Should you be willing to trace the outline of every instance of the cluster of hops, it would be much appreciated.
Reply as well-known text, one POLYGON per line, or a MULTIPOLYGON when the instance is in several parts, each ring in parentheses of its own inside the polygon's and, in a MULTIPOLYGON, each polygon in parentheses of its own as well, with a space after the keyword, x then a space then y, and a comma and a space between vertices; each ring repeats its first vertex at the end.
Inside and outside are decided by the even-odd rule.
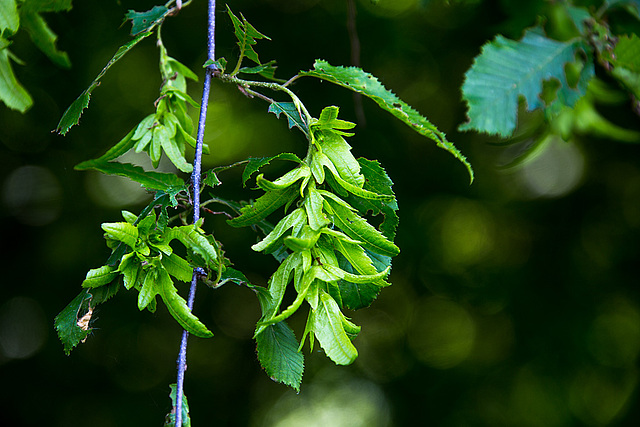
POLYGON ((328 357, 337 364, 351 364, 357 356, 357 351, 350 340, 361 330, 342 313, 342 308, 357 309, 370 305, 381 288, 390 285, 385 280, 390 270, 391 258, 400 252, 393 242, 397 222, 395 197, 391 189, 392 183, 378 162, 362 159, 357 160, 351 153, 351 148, 343 137, 354 135, 345 131, 353 128, 355 124, 338 119, 338 106, 324 108, 319 118, 309 125, 309 149, 304 161, 291 154, 276 156, 296 161, 299 166, 273 181, 267 180, 262 174, 257 176, 256 183, 265 193, 252 204, 244 207, 240 216, 230 221, 233 226, 256 225, 282 206, 289 211, 261 241, 252 246, 254 250, 269 253, 282 252, 283 261, 269 280, 268 292, 261 297, 262 315, 255 332, 260 356, 260 337, 269 328, 282 322, 298 310, 306 300, 310 309, 300 348, 308 335, 312 348, 315 337, 328 357), (280 308, 287 288, 292 282, 298 297, 284 310, 280 308), (384 220, 379 230, 368 223, 364 216, 368 211, 374 215, 383 214, 384 220))

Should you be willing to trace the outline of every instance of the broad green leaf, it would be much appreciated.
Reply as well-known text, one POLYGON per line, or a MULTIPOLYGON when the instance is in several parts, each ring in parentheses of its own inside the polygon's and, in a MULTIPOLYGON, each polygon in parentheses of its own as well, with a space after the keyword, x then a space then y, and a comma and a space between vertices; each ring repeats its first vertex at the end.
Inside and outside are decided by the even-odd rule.
POLYGON ((57 36, 50 28, 44 19, 39 13, 31 12, 27 9, 21 15, 21 25, 27 32, 30 36, 32 41, 52 62, 61 67, 70 69, 71 63, 67 54, 57 49, 56 44, 57 36))
POLYGON ((302 224, 306 223, 306 214, 304 209, 298 208, 282 219, 266 237, 258 243, 254 244, 251 248, 257 252, 266 250, 268 252, 269 247, 273 245, 284 233, 293 227, 299 226, 302 224))
POLYGON ((123 256, 119 266, 118 270, 123 276, 123 280, 125 288, 129 290, 137 285, 139 279, 143 279, 145 277, 141 277, 142 269, 141 262, 136 252, 132 252, 123 256))
POLYGON ((17 32, 20 25, 20 19, 17 7, 17 4, 15 0, 3 0, 0 4, 0 37, 6 29, 10 34, 14 34, 17 32))
POLYGON ((495 40, 484 45, 482 51, 466 74, 462 89, 464 98, 468 105, 468 122, 460 126, 460 130, 475 130, 505 137, 512 135, 516 127, 518 104, 518 99, 521 95, 526 102, 528 111, 545 107, 540 95, 545 80, 554 79, 561 83, 557 98, 563 104, 571 108, 579 98, 584 95, 588 81, 593 74, 593 67, 591 63, 586 64, 582 71, 580 81, 576 88, 570 87, 567 81, 565 70, 566 65, 575 61, 577 52, 590 52, 582 38, 578 38, 563 42, 546 38, 541 27, 535 27, 526 31, 524 37, 519 41, 510 40, 498 35, 495 40))
POLYGON ((110 239, 116 240, 124 243, 131 248, 135 248, 137 243, 138 237, 138 228, 132 225, 127 222, 118 222, 116 223, 105 223, 101 224, 102 229, 104 230, 110 239))
POLYGON ((321 148, 323 154, 331 161, 339 175, 343 180, 356 187, 362 188, 364 181, 364 176, 361 175, 359 163, 351 153, 351 148, 347 142, 340 135, 330 132, 323 132, 317 141, 321 148))
POLYGON ((269 215, 279 208, 293 201, 298 196, 298 189, 292 186, 282 190, 269 191, 257 199, 253 204, 245 206, 241 210, 241 215, 231 220, 226 221, 232 226, 241 227, 258 223, 263 220, 269 215))
MULTIPOLYGON (((173 410, 167 414, 164 425, 166 427, 175 427, 176 420, 175 411, 177 407, 177 384, 170 384, 170 397, 172 404, 173 410)), ((183 390, 182 399, 182 427, 191 427, 191 423, 189 413, 189 407, 186 395, 183 390)))
POLYGON ((309 225, 313 230, 317 231, 326 226, 329 222, 329 221, 323 210, 324 200, 320 193, 319 193, 314 186, 309 188, 308 194, 304 201, 304 207, 306 211, 309 225))
POLYGON ((148 31, 163 20, 170 10, 164 6, 154 6, 152 9, 144 12, 138 12, 130 10, 125 15, 125 19, 133 21, 132 22, 131 36, 135 36, 145 31, 148 31))
POLYGON ((185 260, 179 256, 174 253, 170 255, 166 255, 162 257, 161 262, 163 266, 170 275, 174 277, 183 282, 188 282, 192 279, 193 273, 193 267, 185 260))
POLYGON ((357 67, 332 66, 327 61, 317 60, 314 64, 314 70, 299 73, 303 76, 312 76, 339 85, 368 97, 378 104, 383 110, 387 111, 420 134, 434 141, 440 147, 451 153, 466 166, 470 176, 473 181, 473 171, 470 164, 454 145, 446 139, 446 135, 440 131, 426 118, 387 89, 379 82, 377 78, 357 67))
POLYGON ((33 102, 29 94, 17 80, 14 74, 10 61, 13 57, 7 48, 5 48, 0 50, 0 101, 4 102, 9 108, 19 111, 23 113, 30 108, 33 102))
POLYGON ((159 125, 154 130, 154 139, 159 138, 163 149, 166 155, 177 168, 183 172, 188 173, 192 172, 193 166, 185 161, 184 155, 177 146, 174 138, 173 141, 165 126, 159 125))
POLYGON ((308 178, 311 174, 310 168, 305 164, 301 164, 300 166, 288 172, 281 177, 272 182, 263 178, 263 174, 261 174, 256 178, 256 182, 259 187, 266 191, 279 190, 284 189, 292 185, 300 179, 308 178))
POLYGON ((96 269, 92 269, 87 272, 86 277, 82 284, 82 288, 94 288, 106 285, 112 282, 119 274, 118 270, 112 266, 107 265, 96 269))
POLYGON ((169 240, 177 239, 189 249, 203 258, 208 264, 216 261, 218 257, 216 249, 196 227, 195 225, 173 227, 170 232, 166 234, 166 239, 169 240))
POLYGON ((321 290, 319 296, 319 303, 318 308, 310 313, 312 326, 315 335, 326 354, 333 362, 339 365, 346 365, 350 364, 357 358, 358 354, 345 330, 345 325, 352 333, 354 329, 341 312, 335 300, 327 293, 321 290))
POLYGON ((629 36, 620 36, 618 41, 614 49, 614 60, 613 62, 614 66, 620 66, 633 72, 640 73, 640 37, 633 33, 629 36))
POLYGON ((109 175, 117 175, 124 176, 134 181, 139 183, 146 188, 152 190, 159 190, 170 193, 174 190, 180 190, 184 188, 184 181, 174 174, 146 171, 142 168, 128 163, 109 162, 105 162, 98 160, 89 160, 79 164, 74 168, 77 170, 84 170, 93 169, 109 175))
POLYGON ((289 153, 281 153, 275 156, 259 158, 248 158, 249 161, 243 172, 242 176, 243 186, 246 186, 246 182, 250 179, 252 175, 264 166, 271 163, 271 161, 278 159, 292 161, 300 164, 304 163, 295 154, 289 153))
MULTIPOLYGON (((367 190, 357 185, 355 185, 343 179, 330 159, 322 152, 316 152, 314 156, 313 162, 317 162, 328 169, 338 185, 344 190, 361 198, 375 200, 390 200, 394 199, 394 196, 383 194, 378 194, 367 190)), ((329 184, 337 191, 341 190, 329 181, 329 184)))
POLYGON ((83 290, 80 294, 71 301, 56 317, 54 321, 54 326, 57 332, 59 338, 63 345, 64 351, 66 355, 70 354, 71 350, 87 337, 90 332, 89 328, 83 328, 78 325, 79 316, 82 310, 86 310, 92 297, 87 291, 83 290))
POLYGON ((96 288, 91 289, 90 292, 92 296, 91 302, 94 307, 106 301, 116 295, 120 288, 120 282, 117 280, 107 285, 96 288))
POLYGON ((298 349, 298 343, 294 333, 285 322, 278 322, 278 323, 266 326, 262 332, 256 336, 257 352, 260 363, 270 378, 277 382, 290 386, 299 391, 304 369, 304 356, 298 349))
POLYGON ((196 336, 203 338, 208 338, 214 335, 196 316, 192 314, 186 302, 178 293, 169 275, 163 268, 158 269, 158 279, 161 290, 161 296, 174 319, 188 332, 196 336))
POLYGON ((353 239, 364 242, 365 247, 369 247, 373 251, 383 255, 394 256, 400 253, 399 248, 372 226, 357 214, 331 199, 327 198, 325 201, 331 210, 330 214, 334 223, 346 234, 353 239))
POLYGON ((55 130, 58 133, 65 135, 69 129, 78 123, 82 114, 84 109, 88 107, 92 91, 99 85, 101 79, 111 66, 115 64, 119 60, 140 41, 149 36, 152 32, 142 32, 132 40, 120 47, 114 55, 90 85, 71 105, 65 112, 59 122, 55 130))
POLYGON ((301 114, 294 102, 272 102, 268 108, 268 112, 273 113, 279 118, 280 114, 284 114, 288 121, 289 130, 295 126, 299 128, 308 138, 309 134, 309 127, 304 117, 301 114))
POLYGON ((155 302, 155 298, 161 291, 161 284, 158 277, 158 269, 154 267, 150 267, 143 271, 143 275, 141 288, 139 291, 137 303, 139 310, 143 310, 151 304, 155 302))

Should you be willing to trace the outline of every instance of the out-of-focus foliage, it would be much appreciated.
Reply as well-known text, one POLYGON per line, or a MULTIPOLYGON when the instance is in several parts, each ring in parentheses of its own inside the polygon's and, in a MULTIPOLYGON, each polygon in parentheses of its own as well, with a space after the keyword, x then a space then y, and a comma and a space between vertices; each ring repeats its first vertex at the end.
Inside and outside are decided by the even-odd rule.
MULTIPOLYGON (((483 46, 499 34, 516 41, 544 15, 548 32, 572 31, 572 22, 554 18, 558 2, 502 0, 469 1, 355 0, 362 65, 443 131, 473 165, 477 176, 472 187, 455 160, 421 141, 421 137, 364 98, 364 117, 350 141, 354 155, 378 158, 392 179, 402 219, 395 241, 403 252, 394 259, 392 283, 367 310, 347 313, 362 329, 355 341, 360 357, 351 367, 335 367, 323 356, 307 356, 301 394, 269 380, 258 367, 252 337, 261 309, 247 288, 230 286, 197 295, 196 312, 216 338, 190 341, 188 395, 193 425, 414 425, 416 420, 431 425, 543 426, 634 425, 639 421, 637 364, 640 351, 640 297, 637 284, 640 232, 640 150, 636 144, 624 144, 612 131, 640 131, 627 90, 596 63, 595 73, 602 85, 587 88, 598 100, 575 108, 557 127, 570 130, 571 141, 563 141, 561 132, 541 133, 547 128, 541 113, 520 109, 514 144, 498 147, 499 140, 455 129, 466 119, 461 93, 464 76, 483 46), (615 127, 601 132, 590 132, 598 123, 592 111, 615 127), (515 161, 533 148, 526 161, 515 161)), ((127 39, 128 28, 113 28, 127 10, 149 10, 155 2, 135 0, 116 2, 76 2, 69 13, 46 14, 48 24, 58 36, 57 45, 75 64, 69 71, 55 67, 32 44, 27 34, 16 33, 10 50, 27 65, 13 70, 35 102, 25 115, 3 108, 0 113, 3 285, 0 289, 0 375, 8 385, 0 395, 5 423, 17 426, 90 424, 94 426, 161 425, 170 407, 166 386, 173 381, 180 328, 160 304, 155 314, 137 312, 134 295, 115 298, 91 316, 98 320, 92 338, 66 358, 54 334, 53 318, 73 297, 88 268, 103 263, 108 254, 100 235, 100 223, 119 221, 121 209, 140 209, 150 202, 144 190, 116 178, 72 170, 82 160, 97 157, 148 114, 148 106, 158 95, 157 48, 148 38, 109 71, 79 126, 64 139, 50 133, 65 109, 127 39)), ((272 38, 260 52, 266 58, 279 58, 278 76, 309 68, 318 56, 332 63, 350 63, 350 43, 345 25, 348 10, 343 0, 239 0, 232 5, 272 38)), ((226 85, 215 86, 206 141, 214 154, 205 158, 209 168, 251 156, 269 157, 285 151, 305 156, 306 140, 254 100, 245 100, 226 85)), ((205 60, 204 2, 196 1, 182 12, 189 26, 165 25, 162 37, 175 58, 196 71, 205 60)), ((229 227, 222 218, 214 224, 216 236, 252 282, 265 285, 275 262, 245 249, 255 242, 253 233, 229 227)), ((295 83, 314 116, 337 97, 345 120, 358 121, 351 95, 312 79, 295 83)), ((616 34, 638 33, 634 2, 619 2, 609 21, 616 34)), ((218 20, 218 56, 238 55, 232 24, 218 20)), ((221 172, 221 180, 235 189, 241 187, 240 171, 221 172)), ((291 320, 293 330, 304 330, 304 320, 291 320)), ((582 4, 597 11, 603 2, 593 0, 582 4)), ((273 162, 274 176, 284 162, 273 162)), ((140 165, 135 154, 124 160, 140 165)))

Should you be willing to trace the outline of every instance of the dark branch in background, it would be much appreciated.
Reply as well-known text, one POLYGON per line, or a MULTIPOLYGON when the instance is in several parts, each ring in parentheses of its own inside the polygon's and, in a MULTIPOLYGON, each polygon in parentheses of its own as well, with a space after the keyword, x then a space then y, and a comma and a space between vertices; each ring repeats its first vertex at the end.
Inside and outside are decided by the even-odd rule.
MULTIPOLYGON (((212 70, 207 69, 205 74, 197 133, 194 165, 191 178, 193 195, 193 222, 194 224, 200 219, 200 200, 201 168, 203 145, 205 126, 212 76, 212 70)), ((177 385, 176 390, 175 427, 182 427, 183 396, 184 378, 186 368, 186 361, 188 332, 183 330, 178 360, 177 385)), ((208 59, 214 61, 215 59, 215 8, 216 4, 215 0, 209 0, 208 5, 208 59)), ((194 269, 187 303, 190 310, 194 309, 193 308, 197 283, 201 275, 200 269, 194 269)))
MULTIPOLYGON (((348 0, 348 14, 347 27, 350 40, 351 54, 351 65, 353 66, 360 67, 360 44, 356 24, 356 18, 357 12, 355 2, 354 0, 348 0)), ((362 101, 362 95, 355 92, 353 94, 354 106, 358 123, 363 127, 366 126, 366 119, 363 108, 362 101)))

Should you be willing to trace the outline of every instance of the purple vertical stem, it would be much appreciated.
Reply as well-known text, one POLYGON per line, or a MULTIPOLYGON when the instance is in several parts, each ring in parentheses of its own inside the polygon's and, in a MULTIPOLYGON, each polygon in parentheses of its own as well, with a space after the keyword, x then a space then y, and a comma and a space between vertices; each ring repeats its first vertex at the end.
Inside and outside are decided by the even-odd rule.
MULTIPOLYGON (((194 224, 200 219, 200 194, 202 163, 202 151, 208 103, 209 99, 212 76, 211 70, 207 69, 205 75, 198 125, 194 163, 191 179, 193 190, 192 200, 193 202, 193 222, 194 224)), ((182 422, 184 377, 186 369, 186 361, 188 332, 183 330, 178 359, 177 363, 178 365, 176 395, 175 418, 175 427, 182 427, 182 422)), ((208 5, 208 59, 215 60, 215 8, 216 4, 215 0, 209 0, 208 5)), ((194 269, 187 303, 190 310, 192 310, 194 302, 199 273, 194 269)))

